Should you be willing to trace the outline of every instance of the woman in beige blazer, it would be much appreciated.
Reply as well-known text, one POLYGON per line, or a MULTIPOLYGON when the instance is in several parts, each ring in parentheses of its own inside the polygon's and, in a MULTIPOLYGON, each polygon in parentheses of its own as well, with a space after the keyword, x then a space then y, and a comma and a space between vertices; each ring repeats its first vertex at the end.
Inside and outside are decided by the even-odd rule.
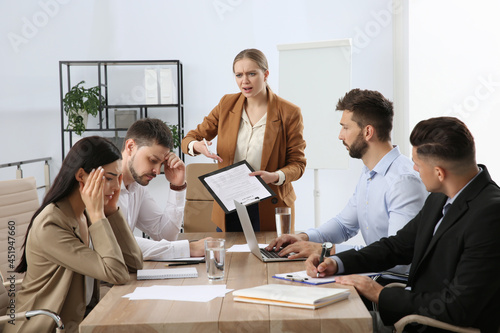
MULTIPOLYGON (((296 197, 291 183, 301 177, 307 164, 304 152, 306 144, 303 138, 303 122, 300 108, 274 94, 267 84, 269 72, 266 56, 260 51, 255 49, 247 49, 240 52, 233 61, 233 70, 240 93, 225 95, 218 104, 196 129, 190 131, 182 141, 182 150, 186 153, 192 155, 202 154, 219 162, 219 169, 246 159, 256 171, 251 175, 260 175, 278 196, 263 201, 249 209, 253 222, 260 220, 260 224, 254 224, 254 229, 264 231, 276 231, 274 207, 292 207, 292 231, 294 224, 294 202, 296 197), (210 153, 202 139, 206 139, 209 146, 217 135, 217 155, 210 153)), ((220 206, 215 201, 211 218, 221 231, 234 231, 241 230, 236 214, 232 213, 226 216, 220 206)))
MULTIPOLYGON (((121 284, 129 281, 129 270, 133 271, 142 268, 142 254, 131 231, 117 206, 122 176, 120 151, 108 140, 97 136, 80 139, 71 149, 62 164, 61 169, 45 197, 41 206, 35 213, 28 228, 24 246, 24 252, 16 272, 26 272, 20 291, 16 294, 16 312, 37 309, 49 309, 59 314, 67 332, 77 332, 88 306, 95 305, 95 301, 99 299, 98 290, 99 285, 97 280, 102 280, 115 284, 121 284)), ((55 327, 54 320, 44 316, 36 316, 25 322, 15 322, 5 326, 5 332, 53 332, 55 327)))

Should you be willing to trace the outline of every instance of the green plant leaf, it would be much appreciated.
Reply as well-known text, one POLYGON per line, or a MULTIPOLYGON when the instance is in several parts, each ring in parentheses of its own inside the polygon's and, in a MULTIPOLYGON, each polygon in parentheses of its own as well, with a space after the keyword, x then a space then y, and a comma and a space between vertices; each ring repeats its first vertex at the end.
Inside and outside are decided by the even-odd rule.
POLYGON ((92 87, 87 89, 83 85, 86 81, 81 81, 70 89, 65 95, 63 99, 63 109, 68 118, 68 124, 67 129, 72 129, 77 135, 81 135, 86 130, 85 125, 83 122, 84 118, 81 114, 85 113, 94 117, 102 110, 104 105, 106 105, 106 101, 104 97, 101 93, 101 87, 99 86, 92 87))
POLYGON ((165 122, 166 125, 168 126, 172 133, 173 139, 173 144, 174 148, 176 148, 180 147, 181 142, 179 141, 181 140, 179 137, 179 129, 177 124, 169 124, 165 122))

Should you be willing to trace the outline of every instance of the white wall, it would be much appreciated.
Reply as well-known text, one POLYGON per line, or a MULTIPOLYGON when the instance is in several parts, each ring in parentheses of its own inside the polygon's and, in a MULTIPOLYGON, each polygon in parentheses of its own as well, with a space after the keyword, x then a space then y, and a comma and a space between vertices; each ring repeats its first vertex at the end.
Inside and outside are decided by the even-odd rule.
POLYGON ((410 130, 420 120, 443 115, 454 116, 465 122, 474 136, 477 150, 477 161, 487 166, 493 179, 500 180, 500 163, 494 129, 500 121, 500 40, 497 35, 500 30, 500 2, 494 0, 470 1, 464 0, 454 1, 452 7, 448 1, 412 0, 410 4, 409 36, 410 72, 410 130))
MULTIPOLYGON (((390 15, 391 0, 257 0, 253 1, 231 0, 180 1, 166 0, 135 1, 57 0, 23 1, 8 0, 0 2, 0 41, 2 72, 0 95, 0 136, 3 142, 0 157, 0 163, 47 156, 54 157, 53 168, 54 174, 60 165, 60 126, 58 60, 105 60, 180 59, 184 65, 185 130, 193 129, 217 103, 224 94, 238 91, 232 75, 232 60, 241 49, 253 47, 261 49, 268 57, 270 68, 270 84, 278 94, 278 57, 277 44, 353 38, 352 87, 377 90, 392 99, 392 25, 390 15)), ((321 216, 324 221, 336 214, 345 204, 353 190, 361 167, 360 161, 351 160, 349 170, 321 170, 321 216)), ((296 228, 301 231, 313 225, 313 170, 309 170, 294 186, 298 195, 296 228)), ((328 154, 328 142, 337 140, 339 124, 332 124, 332 136, 325 140, 325 154, 328 154)), ((157 180, 150 188, 163 201, 162 181, 157 180)), ((13 178, 10 174, 0 171, 0 179, 13 178)), ((307 70, 307 64, 298 64, 297 70, 307 70)), ((186 163, 203 160, 187 157, 186 163)), ((334 101, 341 96, 331 96, 334 101)))

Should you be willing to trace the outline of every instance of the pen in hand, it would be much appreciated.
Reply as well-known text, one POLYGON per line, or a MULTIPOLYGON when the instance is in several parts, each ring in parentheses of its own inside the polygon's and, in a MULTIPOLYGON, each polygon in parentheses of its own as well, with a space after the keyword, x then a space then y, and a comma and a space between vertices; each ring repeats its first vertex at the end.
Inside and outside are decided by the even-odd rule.
MULTIPOLYGON (((333 246, 333 244, 329 242, 326 242, 322 244, 322 249, 321 254, 319 260, 318 267, 324 260, 325 256, 327 253, 328 250, 328 253, 333 246)), ((317 272, 317 277, 319 277, 320 272, 317 272)))
MULTIPOLYGON (((204 141, 205 147, 206 147, 209 154, 212 155, 213 155, 212 151, 211 151, 205 138, 203 138, 203 143, 204 141)), ((218 161, 214 160, 214 164, 215 163, 218 161)))

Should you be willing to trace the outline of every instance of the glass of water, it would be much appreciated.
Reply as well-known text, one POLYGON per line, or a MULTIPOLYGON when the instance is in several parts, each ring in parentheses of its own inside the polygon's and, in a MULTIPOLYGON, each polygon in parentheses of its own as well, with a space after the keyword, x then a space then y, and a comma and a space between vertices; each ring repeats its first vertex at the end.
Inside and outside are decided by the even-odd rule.
POLYGON ((216 280, 222 280, 224 277, 225 255, 225 239, 214 238, 216 239, 209 239, 205 240, 205 257, 207 272, 208 279, 211 281, 216 280))
POLYGON ((275 210, 276 227, 277 233, 277 237, 280 237, 281 235, 288 234, 292 233, 291 228, 291 208, 289 207, 276 207, 275 210))

